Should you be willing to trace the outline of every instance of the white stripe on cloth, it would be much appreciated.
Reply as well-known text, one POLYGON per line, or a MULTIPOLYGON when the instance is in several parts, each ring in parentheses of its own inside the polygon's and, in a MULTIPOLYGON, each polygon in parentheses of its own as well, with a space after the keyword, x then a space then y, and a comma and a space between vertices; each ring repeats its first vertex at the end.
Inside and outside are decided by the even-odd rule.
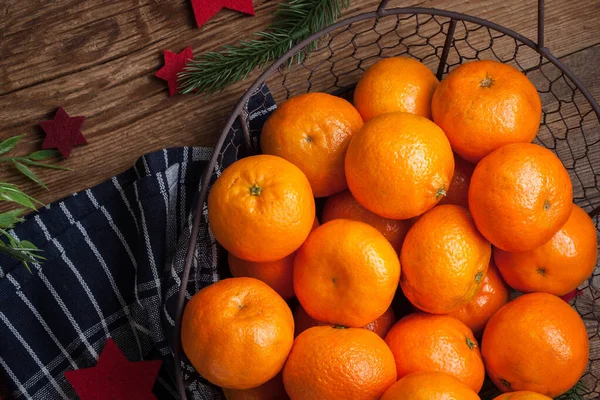
POLYGON ((17 393, 13 393, 14 396, 17 396, 24 395, 26 399, 30 399, 33 398, 29 394, 26 389, 13 372, 5 361, 0 356, 0 364, 5 372, 6 372, 12 381, 16 383, 18 389, 17 393))
POLYGON ((80 221, 75 221, 72 215, 62 200, 59 204, 61 209, 70 222, 75 225, 83 236, 85 241, 88 245, 101 265, 118 300, 125 313, 130 325, 139 350, 140 357, 143 358, 143 352, 141 344, 128 307, 119 289, 109 268, 104 259, 91 239, 87 231, 83 226, 80 221))
POLYGON ((114 177, 110 180, 118 191, 126 207, 132 216, 137 231, 139 234, 140 230, 138 224, 137 218, 132 208, 130 203, 127 198, 125 193, 120 184, 117 177, 114 177))
POLYGON ((35 316, 46 332, 55 344, 64 355, 69 362, 73 368, 78 369, 77 365, 65 348, 63 347, 58 339, 47 323, 38 311, 20 289, 17 281, 10 275, 6 276, 10 282, 17 288, 17 294, 21 300, 25 303, 30 310, 35 316))
POLYGON ((112 216, 108 212, 104 206, 100 206, 97 200, 90 189, 86 189, 86 193, 88 197, 94 206, 101 211, 109 223, 109 224, 123 245, 134 268, 135 273, 134 276, 134 284, 136 288, 134 291, 134 295, 137 303, 141 305, 139 298, 137 287, 137 274, 138 266, 137 262, 129 245, 119 229, 114 222, 112 216))
MULTIPOLYGON (((72 262, 67 256, 65 251, 63 247, 60 243, 56 238, 52 238, 47 228, 39 216, 36 214, 34 218, 42 230, 47 240, 52 242, 60 253, 63 260, 69 267, 70 269, 76 277, 89 298, 91 303, 101 319, 102 322, 104 322, 104 316, 98 304, 89 287, 77 269, 72 262)), ((104 323, 103 327, 107 336, 110 337, 110 334, 108 328, 105 323, 104 323)))
MULTIPOLYGON (((165 204, 166 218, 166 254, 173 254, 175 249, 176 241, 176 202, 176 190, 175 192, 175 196, 171 196, 170 190, 172 186, 178 182, 169 182, 169 176, 173 181, 173 175, 175 175, 175 180, 177 175, 179 167, 178 165, 174 165, 174 166, 166 170, 165 173, 167 177, 166 185, 163 174, 159 174, 155 177, 159 185, 159 189, 162 195, 165 204)), ((168 263, 166 263, 163 269, 165 273, 168 267, 168 263)))
MULTIPOLYGON (((69 321, 78 335, 82 340, 84 344, 90 353, 97 359, 98 355, 94 349, 86 339, 80 327, 75 320, 73 316, 70 312, 61 298, 56 291, 53 286, 45 276, 41 270, 41 265, 35 261, 33 265, 36 269, 38 273, 39 279, 43 282, 50 292, 69 321)), ((16 240, 20 240, 19 238, 13 230, 11 230, 10 233, 16 240)))
POLYGON ((64 400, 69 400, 69 398, 63 391, 50 372, 47 368, 41 361, 33 350, 21 335, 18 331, 10 322, 3 312, 0 312, 0 318, 13 334, 21 344, 27 351, 30 356, 38 366, 47 378, 52 385, 64 400))
MULTIPOLYGON (((148 258, 151 268, 155 283, 157 289, 161 287, 161 282, 157 268, 154 255, 151 244, 149 234, 147 227, 145 218, 142 210, 140 210, 140 216, 143 233, 146 249, 148 254, 148 258)), ((134 183, 134 191, 137 202, 141 204, 137 184, 138 183, 134 183)), ((162 295, 160 290, 157 290, 158 297, 160 302, 162 302, 162 295)))
POLYGON ((180 226, 179 228, 182 233, 185 226, 186 206, 185 208, 186 196, 186 187, 185 183, 187 179, 187 173, 188 169, 187 166, 189 157, 188 154, 190 148, 186 146, 183 150, 183 161, 180 168, 180 183, 179 187, 180 191, 180 226))
POLYGON ((146 176, 150 176, 151 174, 151 172, 149 166, 147 162, 146 156, 143 156, 142 159, 143 164, 145 169, 146 175, 146 176))
MULTIPOLYGON (((67 351, 72 352, 83 342, 87 342, 87 338, 96 336, 104 324, 111 324, 121 318, 125 317, 125 312, 121 309, 111 315, 104 320, 97 323, 89 328, 66 347, 67 351)), ((24 389, 30 389, 42 379, 44 375, 41 371, 39 371, 27 380, 23 385, 24 389)), ((97 352, 92 347, 91 351, 93 358, 88 357, 88 353, 84 353, 87 365, 84 367, 91 367, 98 358, 97 352)), ((52 370, 66 358, 62 354, 55 357, 46 367, 52 370)), ((105 344, 106 338, 100 337, 96 344, 98 348, 102 348, 105 344)), ((19 393, 14 393, 15 398, 19 396, 19 393)))
POLYGON ((43 271, 39 271, 38 275, 47 287, 59 305, 59 306, 70 322, 77 333, 80 339, 86 347, 92 356, 97 359, 98 355, 87 339, 83 332, 66 306, 64 302, 60 297, 52 285, 42 272, 43 271))

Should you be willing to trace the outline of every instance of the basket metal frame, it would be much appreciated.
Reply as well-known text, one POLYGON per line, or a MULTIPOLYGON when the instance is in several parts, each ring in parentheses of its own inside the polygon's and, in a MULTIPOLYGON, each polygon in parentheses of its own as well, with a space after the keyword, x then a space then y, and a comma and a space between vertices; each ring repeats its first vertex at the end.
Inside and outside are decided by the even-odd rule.
MULTIPOLYGON (((173 350, 174 360, 174 371, 177 389, 181 400, 187 400, 181 362, 183 355, 181 341, 181 322, 185 301, 185 295, 195 251, 204 205, 206 201, 211 176, 228 133, 236 119, 240 119, 246 147, 250 149, 252 145, 244 108, 253 93, 265 83, 268 77, 281 67, 294 55, 316 40, 339 28, 364 20, 402 14, 424 15, 444 17, 451 19, 449 25, 437 72, 437 78, 441 80, 446 64, 448 55, 453 42, 456 25, 458 21, 463 21, 484 26, 502 33, 522 43, 539 53, 541 58, 549 61, 571 80, 591 106, 600 122, 600 107, 591 94, 583 85, 579 79, 544 46, 544 0, 538 0, 537 25, 537 43, 530 39, 512 30, 487 20, 456 12, 431 8, 412 7, 387 9, 389 0, 382 0, 375 12, 363 13, 340 21, 308 37, 293 47, 264 71, 245 92, 236 105, 225 126, 216 144, 212 155, 202 177, 202 182, 195 208, 192 229, 187 251, 175 312, 175 331, 171 345, 173 350)), ((590 216, 594 216, 600 213, 600 206, 590 212, 590 216)))

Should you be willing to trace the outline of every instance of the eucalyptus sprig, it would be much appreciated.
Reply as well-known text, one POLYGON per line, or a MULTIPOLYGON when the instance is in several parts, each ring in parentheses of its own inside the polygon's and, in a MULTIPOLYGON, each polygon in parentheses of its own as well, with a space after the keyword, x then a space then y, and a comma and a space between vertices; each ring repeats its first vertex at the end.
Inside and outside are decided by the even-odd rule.
MULTIPOLYGON (((279 58, 295 45, 314 33, 334 23, 341 15, 341 10, 349 6, 350 0, 287 0, 280 4, 274 15, 274 20, 264 32, 255 33, 253 38, 241 41, 237 46, 224 46, 215 52, 208 52, 189 61, 184 71, 179 74, 179 93, 200 93, 211 94, 221 90, 234 83, 244 79, 257 68, 263 68, 267 64, 279 58)), ((306 55, 318 48, 318 42, 313 42, 291 59, 290 64, 302 62, 306 55)))
MULTIPOLYGON (((16 224, 23 221, 22 215, 29 209, 34 211, 38 205, 44 206, 40 201, 22 191, 18 186, 5 182, 0 182, 0 202, 10 202, 21 207, 0 213, 0 253, 5 253, 22 263, 30 271, 29 263, 44 260, 44 257, 38 254, 42 251, 29 241, 17 239, 9 232, 16 224)), ((8 166, 13 167, 21 174, 47 190, 47 186, 36 176, 31 167, 37 167, 64 170, 68 170, 68 168, 48 163, 41 162, 60 155, 56 150, 39 150, 25 156, 4 156, 10 152, 21 142, 25 135, 18 135, 0 142, 0 166, 4 167, 8 166)))

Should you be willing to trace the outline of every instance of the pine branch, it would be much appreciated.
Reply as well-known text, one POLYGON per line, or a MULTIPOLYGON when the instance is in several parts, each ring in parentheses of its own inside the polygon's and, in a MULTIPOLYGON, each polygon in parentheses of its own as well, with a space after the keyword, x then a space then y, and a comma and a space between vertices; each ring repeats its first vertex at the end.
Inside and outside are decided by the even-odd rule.
MULTIPOLYGON (((241 41, 237 46, 225 46, 214 52, 208 52, 190 61, 184 71, 179 74, 180 93, 189 93, 193 92, 211 94, 222 90, 228 86, 245 78, 257 68, 262 68, 284 55, 287 51, 310 35, 334 23, 341 15, 341 10, 349 6, 349 0, 288 0, 283 2, 275 13, 275 21, 270 24, 265 32, 254 33, 253 38, 241 41)), ((317 49, 319 43, 313 42, 291 59, 289 65, 302 62, 306 55, 317 49)))

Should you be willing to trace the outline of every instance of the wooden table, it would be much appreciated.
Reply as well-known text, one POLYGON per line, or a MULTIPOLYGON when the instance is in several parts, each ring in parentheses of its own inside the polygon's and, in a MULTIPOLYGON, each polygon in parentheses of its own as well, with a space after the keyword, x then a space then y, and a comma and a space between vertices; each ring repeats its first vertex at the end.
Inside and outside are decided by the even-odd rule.
MULTIPOLYGON (((162 49, 179 52, 189 44, 197 55, 246 37, 268 25, 280 0, 254 0, 256 16, 250 17, 225 9, 200 29, 195 27, 190 0, 3 0, 0 4, 0 139, 26 132, 26 144, 18 149, 21 153, 39 147, 43 136, 38 122, 52 117, 58 106, 64 106, 70 114, 87 116, 83 131, 89 142, 87 146, 76 148, 69 160, 60 161, 61 165, 72 168, 71 172, 44 170, 36 171, 51 191, 45 191, 9 170, 0 172, 0 180, 16 183, 44 202, 50 202, 99 183, 131 166, 141 154, 172 146, 210 146, 215 142, 234 104, 252 78, 209 98, 198 96, 169 96, 165 83, 153 76, 162 62, 162 49)), ((600 26, 597 19, 600 14, 600 0, 546 0, 546 45, 578 75, 596 98, 600 99, 600 80, 593 73, 600 60, 600 26)), ((450 9, 491 20, 535 39, 537 4, 535 0, 470 1, 458 0, 422 0, 413 2, 390 0, 390 6, 414 5, 450 9)), ((373 10, 380 0, 354 0, 346 16, 373 10)))

